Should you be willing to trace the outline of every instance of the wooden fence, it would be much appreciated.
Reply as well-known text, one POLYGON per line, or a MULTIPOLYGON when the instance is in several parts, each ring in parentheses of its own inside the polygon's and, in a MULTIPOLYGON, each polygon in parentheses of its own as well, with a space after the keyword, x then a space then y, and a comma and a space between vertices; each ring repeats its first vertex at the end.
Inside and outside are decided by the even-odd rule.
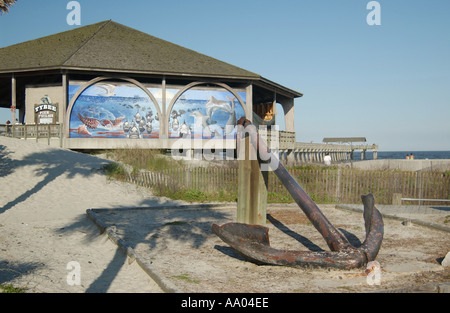
POLYGON ((238 170, 231 168, 176 168, 155 172, 145 171, 141 171, 137 173, 132 173, 127 176, 129 181, 148 188, 168 188, 174 191, 183 189, 188 190, 198 190, 209 193, 218 191, 231 192, 237 190, 237 182, 238 170))
MULTIPOLYGON (((371 193, 373 194, 377 204, 392 204, 394 194, 400 194, 404 198, 445 199, 450 199, 450 174, 439 172, 406 172, 384 171, 368 171, 334 168, 332 169, 289 169, 289 171, 306 192, 318 203, 361 203, 361 195, 371 193)), ((234 168, 175 168, 158 172, 143 171, 129 175, 129 181, 150 188, 169 188, 173 191, 182 190, 199 190, 207 193, 212 192, 237 192, 238 176, 238 170, 234 168)), ((275 195, 284 201, 293 201, 282 183, 273 172, 268 172, 268 189, 269 195, 275 195)), ((428 202, 421 204, 439 204, 439 202, 428 202)))

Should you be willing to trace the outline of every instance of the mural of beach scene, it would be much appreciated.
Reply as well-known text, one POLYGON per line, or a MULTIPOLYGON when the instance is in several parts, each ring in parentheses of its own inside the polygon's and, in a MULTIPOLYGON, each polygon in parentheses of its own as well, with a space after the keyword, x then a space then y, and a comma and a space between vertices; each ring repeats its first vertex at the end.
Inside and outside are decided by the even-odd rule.
MULTIPOLYGON (((70 116, 70 138, 116 138, 149 139, 159 138, 159 118, 154 104, 146 93, 138 87, 125 84, 117 84, 100 82, 89 87, 81 93, 74 104, 70 116)), ((82 85, 69 84, 69 98, 70 100, 82 85)))
MULTIPOLYGON (((237 120, 245 115, 244 110, 234 95, 230 92, 224 89, 208 90, 210 89, 189 89, 180 96, 174 104, 170 114, 169 123, 169 138, 224 139, 235 139, 237 120)), ((237 92, 238 95, 244 102, 246 98, 246 92, 237 92)))

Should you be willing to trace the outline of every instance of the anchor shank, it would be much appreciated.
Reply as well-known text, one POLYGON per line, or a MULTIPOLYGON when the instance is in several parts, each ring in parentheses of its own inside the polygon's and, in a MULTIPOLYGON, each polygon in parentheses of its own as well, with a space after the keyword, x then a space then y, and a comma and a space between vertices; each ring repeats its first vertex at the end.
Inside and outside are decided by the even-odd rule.
POLYGON ((338 251, 349 246, 350 245, 346 238, 332 225, 323 213, 309 196, 290 174, 281 163, 280 163, 277 169, 274 171, 277 176, 282 182, 294 200, 302 210, 316 229, 318 230, 325 240, 331 251, 338 251))
MULTIPOLYGON (((271 163, 274 168, 271 168, 286 188, 294 200, 299 206, 313 225, 320 233, 323 237, 332 251, 338 251, 351 246, 347 239, 332 225, 314 202, 304 190, 280 162, 276 162, 275 166, 271 163)), ((257 132, 255 127, 247 127, 252 123, 244 118, 242 118, 238 121, 238 125, 242 125, 245 129, 245 132, 249 134, 250 138, 252 144, 259 153, 260 159, 267 160, 274 160, 276 157, 267 146, 265 142, 260 137, 257 132)))

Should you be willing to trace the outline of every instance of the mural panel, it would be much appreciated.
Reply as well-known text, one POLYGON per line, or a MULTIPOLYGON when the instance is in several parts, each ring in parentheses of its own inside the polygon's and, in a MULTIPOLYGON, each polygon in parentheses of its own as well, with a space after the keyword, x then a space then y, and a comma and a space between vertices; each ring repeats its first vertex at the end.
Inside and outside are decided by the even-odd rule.
MULTIPOLYGON (((159 118, 154 104, 149 97, 143 90, 136 86, 131 86, 127 84, 117 84, 101 82, 89 87, 83 91, 74 104, 72 110, 70 118, 70 138, 115 138, 150 139, 159 138, 159 118)), ((76 92, 81 86, 76 84, 69 84, 69 100, 73 97, 76 92)))
MULTIPOLYGON (((89 87, 82 92, 73 105, 70 117, 70 138, 115 138, 148 139, 160 138, 160 126, 163 121, 159 118, 155 105, 148 95, 139 87, 126 83, 100 82, 89 87)), ((169 138, 175 139, 180 138, 222 139, 227 138, 234 139, 236 134, 236 122, 240 117, 245 116, 244 109, 232 93, 222 88, 194 88, 188 90, 181 95, 174 104, 168 118, 169 138)), ((152 94, 160 108, 162 107, 162 89, 157 87, 148 87, 148 91, 152 94)), ((166 88, 166 104, 170 103, 179 90, 179 88, 166 88)), ((70 100, 81 87, 82 83, 71 82, 69 86, 69 98, 70 100)), ((241 99, 246 99, 245 91, 237 93, 241 99)))
MULTIPOLYGON (((223 89, 218 90, 190 89, 183 93, 175 103, 170 114, 169 121, 169 138, 195 138, 208 139, 215 138, 220 139, 227 138, 234 139, 236 134, 236 123, 238 119, 245 115, 244 110, 234 95, 230 92, 223 89)), ((237 93, 241 99, 246 99, 245 92, 237 93)))

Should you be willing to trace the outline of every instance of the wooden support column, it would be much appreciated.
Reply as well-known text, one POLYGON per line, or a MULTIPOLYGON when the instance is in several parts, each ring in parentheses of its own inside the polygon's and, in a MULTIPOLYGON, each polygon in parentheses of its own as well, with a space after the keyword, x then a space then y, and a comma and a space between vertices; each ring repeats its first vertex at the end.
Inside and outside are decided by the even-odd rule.
POLYGON ((239 146, 239 153, 238 184, 237 222, 253 225, 266 225, 267 201, 267 192, 268 172, 261 172, 259 163, 257 159, 257 153, 248 137, 237 141, 239 146))
POLYGON ((169 113, 170 116, 170 112, 166 112, 167 105, 166 102, 166 79, 167 78, 163 77, 161 85, 162 93, 162 100, 161 113, 163 115, 159 117, 160 125, 160 139, 168 139, 169 137, 168 118, 166 121, 166 118, 169 113))
MULTIPOLYGON (((70 114, 69 113, 68 111, 67 113, 69 101, 68 96, 68 89, 69 83, 68 78, 67 71, 63 71, 62 76, 62 80, 63 98, 62 107, 58 108, 59 112, 58 116, 58 120, 56 120, 56 123, 60 123, 60 132, 59 130, 60 142, 59 142, 61 149, 64 145, 63 134, 63 129, 66 130, 67 128, 67 132, 71 132, 70 131, 69 127, 65 128, 64 122, 66 119, 66 115, 70 114)), ((69 137, 69 133, 67 133, 67 137, 69 137)))
MULTIPOLYGON (((267 192, 268 172, 261 172, 260 166, 257 158, 258 154, 255 148, 250 142, 249 136, 238 136, 237 141, 238 149, 238 192, 237 215, 237 222, 254 225, 266 225, 267 199, 267 192)), ((246 118, 252 122, 253 102, 253 92, 252 85, 249 85, 246 90, 246 118)))
POLYGON ((67 75, 66 71, 63 71, 62 76, 62 81, 63 97, 62 108, 58 108, 59 110, 58 116, 58 120, 56 120, 56 123, 63 123, 64 120, 65 122, 66 113, 67 115, 68 103, 68 82, 67 75))
POLYGON ((12 116, 11 124, 14 125, 15 125, 16 121, 16 112, 17 106, 16 79, 14 74, 12 74, 11 83, 11 118, 12 116))
POLYGON ((252 85, 248 85, 246 89, 246 107, 245 114, 247 119, 251 122, 253 122, 253 87, 252 85))
POLYGON ((290 99, 288 100, 287 100, 282 103, 281 104, 283 108, 285 116, 285 123, 286 131, 291 132, 295 132, 295 128, 294 111, 294 99, 290 99))

